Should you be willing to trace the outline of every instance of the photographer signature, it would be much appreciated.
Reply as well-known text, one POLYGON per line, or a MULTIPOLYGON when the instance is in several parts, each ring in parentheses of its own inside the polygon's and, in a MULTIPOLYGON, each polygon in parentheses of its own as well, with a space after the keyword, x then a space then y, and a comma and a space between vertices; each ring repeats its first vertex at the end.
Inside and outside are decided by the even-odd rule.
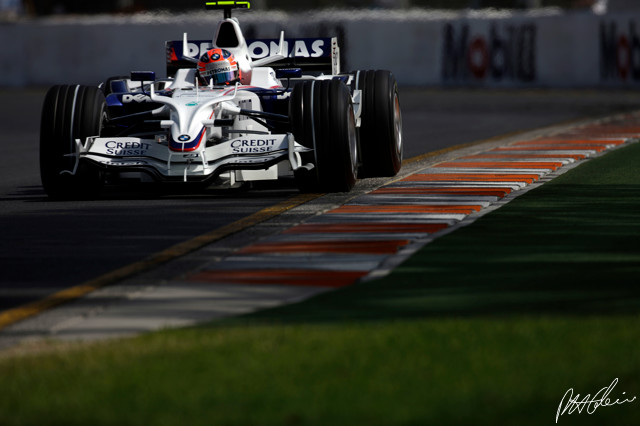
MULTIPOLYGON (((590 414, 594 413, 599 407, 603 407, 626 404, 636 400, 635 395, 633 398, 624 400, 616 399, 613 401, 609 398, 609 394, 613 391, 618 382, 618 378, 615 378, 609 386, 601 389, 592 397, 589 393, 581 399, 581 394, 574 395, 573 388, 568 389, 565 393, 558 407, 556 418, 556 424, 561 415, 565 414, 571 414, 577 410, 580 414, 586 407, 586 412, 590 414)), ((627 392, 622 393, 623 397, 627 392)))

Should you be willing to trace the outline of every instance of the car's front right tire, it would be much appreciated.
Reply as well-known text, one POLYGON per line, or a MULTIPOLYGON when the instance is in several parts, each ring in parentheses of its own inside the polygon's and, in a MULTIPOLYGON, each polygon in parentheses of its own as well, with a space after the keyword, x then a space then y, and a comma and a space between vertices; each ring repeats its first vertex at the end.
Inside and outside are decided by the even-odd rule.
POLYGON ((63 200, 92 198, 100 194, 104 184, 104 177, 102 171, 91 165, 78 161, 76 139, 81 140, 83 144, 88 136, 99 136, 105 115, 106 103, 103 92, 97 87, 74 85, 58 85, 51 88, 46 94, 42 110, 40 137, 40 171, 43 188, 50 198, 63 200))

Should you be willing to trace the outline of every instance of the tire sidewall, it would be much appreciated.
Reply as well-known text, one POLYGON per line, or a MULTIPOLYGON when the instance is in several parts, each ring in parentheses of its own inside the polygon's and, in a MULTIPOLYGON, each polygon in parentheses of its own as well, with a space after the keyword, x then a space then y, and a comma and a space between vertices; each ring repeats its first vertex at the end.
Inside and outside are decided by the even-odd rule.
POLYGON ((362 160, 361 177, 386 177, 396 175, 401 167, 403 154, 402 139, 402 123, 397 82, 392 73, 384 70, 363 70, 356 73, 357 88, 362 91, 361 124, 359 131, 359 140, 362 160))
POLYGON ((301 83, 293 88, 290 103, 290 114, 292 131, 297 142, 313 151, 301 154, 304 164, 307 160, 315 165, 312 170, 298 169, 295 173, 299 188, 305 192, 313 191, 320 192, 347 192, 355 185, 357 170, 357 144, 355 122, 350 93, 343 81, 337 80, 314 80, 301 83))

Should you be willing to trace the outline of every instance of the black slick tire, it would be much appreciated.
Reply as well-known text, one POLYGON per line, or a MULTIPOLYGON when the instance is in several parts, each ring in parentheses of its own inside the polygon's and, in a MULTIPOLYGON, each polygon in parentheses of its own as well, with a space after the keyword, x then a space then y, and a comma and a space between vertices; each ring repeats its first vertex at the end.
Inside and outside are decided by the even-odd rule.
POLYGON ((100 169, 81 161, 76 165, 76 138, 84 142, 87 136, 100 136, 106 105, 104 93, 97 87, 74 85, 59 85, 51 88, 46 94, 42 109, 40 139, 40 171, 43 188, 50 198, 60 200, 95 198, 101 191, 104 184, 104 176, 100 169), (75 170, 75 174, 69 173, 75 170))
POLYGON ((395 176, 401 168, 403 155, 402 122, 397 82, 392 73, 384 70, 363 70, 355 73, 355 88, 362 90, 361 107, 361 125, 358 131, 361 161, 360 177, 384 177, 395 176))
POLYGON ((310 170, 301 168, 294 172, 298 186, 302 192, 349 192, 356 182, 358 158, 355 119, 349 90, 341 80, 313 80, 300 83, 294 87, 290 98, 289 111, 293 135, 297 142, 314 151, 301 154, 303 164, 310 163, 315 166, 310 170))

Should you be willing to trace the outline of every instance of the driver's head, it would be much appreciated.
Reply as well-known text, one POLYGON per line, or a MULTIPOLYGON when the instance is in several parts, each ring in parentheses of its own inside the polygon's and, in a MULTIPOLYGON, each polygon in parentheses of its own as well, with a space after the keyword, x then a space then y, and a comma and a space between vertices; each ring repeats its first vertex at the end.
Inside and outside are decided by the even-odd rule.
POLYGON ((213 85, 226 85, 234 82, 240 80, 240 71, 233 55, 228 50, 217 48, 209 50, 204 54, 200 58, 197 66, 199 75, 203 83, 207 85, 213 82, 213 85))

